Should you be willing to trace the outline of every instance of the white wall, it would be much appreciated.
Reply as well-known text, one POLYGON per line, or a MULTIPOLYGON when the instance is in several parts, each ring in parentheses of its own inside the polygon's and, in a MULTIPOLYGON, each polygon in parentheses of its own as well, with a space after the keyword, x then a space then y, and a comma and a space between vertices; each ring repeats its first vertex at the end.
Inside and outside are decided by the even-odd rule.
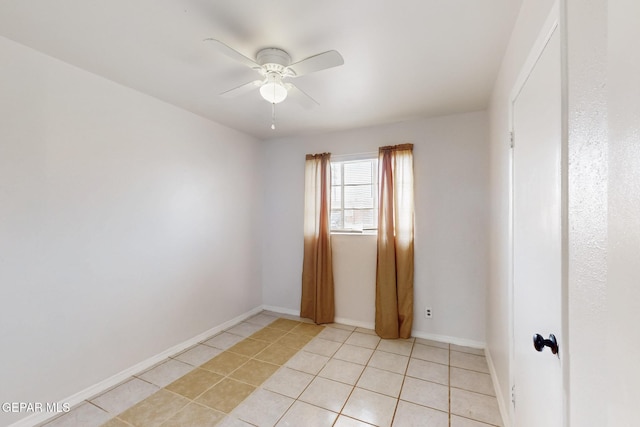
POLYGON ((607 79, 607 0, 565 0, 565 16, 567 52, 567 89, 568 173, 568 311, 569 342, 564 344, 570 357, 568 377, 569 381, 569 414, 571 426, 632 425, 628 424, 607 424, 607 397, 605 393, 607 381, 606 362, 606 346, 594 345, 594 337, 605 337, 607 333, 606 307, 608 234, 607 229, 608 180, 607 79))
MULTIPOLYGON (((261 211, 258 147, 254 139, 68 65, 0 37, 0 283, 0 316, 2 351, 0 367, 0 402, 44 402, 60 400, 262 304, 260 281, 260 230, 256 227, 261 211)), ((18 417, 3 416, 0 425, 18 417)))
MULTIPOLYGON (((567 397, 570 426, 637 426, 637 404, 640 400, 640 369, 636 360, 640 350, 637 327, 640 322, 640 266, 638 262, 640 193, 640 116, 640 54, 629 43, 640 38, 640 4, 631 0, 563 0, 563 26, 565 46, 566 125, 568 142, 568 254, 567 265, 568 333, 563 347, 569 358, 567 377, 570 393, 567 397)), ((507 135, 508 90, 512 82, 513 70, 518 70, 522 53, 513 50, 528 50, 523 34, 534 34, 546 5, 526 0, 495 88, 491 110, 492 180, 492 255, 488 315, 487 340, 506 405, 509 381, 508 345, 506 339, 508 315, 507 286, 508 261, 507 184, 507 135)))
POLYGON ((640 242, 640 150, 640 50, 629 45, 630 40, 640 40, 640 3, 634 0, 608 0, 608 38, 607 61, 609 145, 608 228, 609 249, 607 261, 608 268, 607 305, 607 345, 608 387, 599 391, 609 397, 607 404, 608 426, 630 426, 638 424, 638 403, 640 399, 640 379, 638 326, 640 322, 640 276, 639 252, 640 242))
POLYGON ((570 420, 572 426, 634 426, 638 424, 640 368, 637 362, 640 346, 637 333, 640 320, 640 265, 637 260, 640 243, 640 118, 640 53, 630 42, 640 37, 640 6, 636 1, 620 0, 566 0, 567 8, 568 87, 569 185, 570 191, 569 220, 570 262, 569 275, 569 325, 571 334, 570 349, 570 420), (594 345, 597 339, 603 344, 594 345))
POLYGON ((494 87, 489 111, 490 119, 490 186, 491 190, 490 247, 490 276, 487 294, 487 310, 486 329, 488 350, 497 376, 499 398, 502 408, 507 414, 511 399, 510 380, 510 319, 509 315, 510 299, 509 285, 510 259, 509 228, 509 137, 510 126, 509 119, 510 95, 525 61, 553 4, 553 0, 524 0, 497 78, 494 87))
MULTIPOLYGON (((263 274, 264 304, 299 311, 302 256, 304 154, 328 151, 335 155, 374 152, 381 146, 409 142, 414 143, 414 159, 416 202, 415 258, 415 310, 414 333, 426 334, 484 343, 485 291, 488 274, 488 133, 486 112, 475 112, 302 138, 288 138, 264 143, 265 171, 263 274), (434 309, 434 318, 428 321, 422 316, 426 304, 434 309)), ((373 325, 373 295, 375 284, 375 239, 364 236, 343 236, 334 239, 334 251, 345 258, 336 261, 336 296, 363 294, 364 298, 336 302, 337 317, 373 325), (345 271, 344 264, 352 262, 363 272, 345 271), (341 246, 346 240, 353 249, 341 246), (363 244, 362 253, 355 248, 363 244)))
POLYGON ((375 292, 377 249, 377 236, 369 234, 354 235, 334 234, 332 238, 332 247, 335 295, 335 315, 337 323, 347 323, 373 329, 375 316, 375 292))

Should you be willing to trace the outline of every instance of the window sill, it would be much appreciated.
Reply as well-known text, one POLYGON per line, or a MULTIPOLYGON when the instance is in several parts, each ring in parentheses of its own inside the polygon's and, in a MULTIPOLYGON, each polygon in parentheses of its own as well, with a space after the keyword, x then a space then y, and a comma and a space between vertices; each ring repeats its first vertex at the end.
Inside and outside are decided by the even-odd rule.
POLYGON ((344 230, 340 230, 342 231, 331 231, 330 234, 333 235, 344 235, 363 236, 361 235, 370 236, 376 236, 377 234, 377 230, 352 231, 344 230))

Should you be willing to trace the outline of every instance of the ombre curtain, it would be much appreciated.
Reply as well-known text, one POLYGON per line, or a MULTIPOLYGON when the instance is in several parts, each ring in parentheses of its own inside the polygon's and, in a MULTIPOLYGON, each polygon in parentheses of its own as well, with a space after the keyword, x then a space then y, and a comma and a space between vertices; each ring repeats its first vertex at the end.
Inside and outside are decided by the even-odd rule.
POLYGON ((376 333, 383 338, 410 338, 413 320, 414 243, 414 191, 413 168, 413 143, 393 146, 379 148, 379 206, 376 286, 376 304, 375 327, 376 333))
POLYGON ((319 324, 333 322, 335 309, 330 232, 331 169, 330 162, 330 153, 307 155, 305 165, 304 227, 304 253, 302 282, 301 317, 308 318, 319 324))

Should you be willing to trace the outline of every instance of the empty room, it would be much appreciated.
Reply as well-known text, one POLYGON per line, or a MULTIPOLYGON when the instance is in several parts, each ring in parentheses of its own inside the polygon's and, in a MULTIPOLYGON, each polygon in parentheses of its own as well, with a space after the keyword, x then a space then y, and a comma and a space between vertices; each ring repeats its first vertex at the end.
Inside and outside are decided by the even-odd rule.
POLYGON ((327 0, 228 0, 1 0, 0 7, 0 426, 101 426, 570 427, 637 426, 640 301, 640 50, 640 4, 630 0, 327 0))

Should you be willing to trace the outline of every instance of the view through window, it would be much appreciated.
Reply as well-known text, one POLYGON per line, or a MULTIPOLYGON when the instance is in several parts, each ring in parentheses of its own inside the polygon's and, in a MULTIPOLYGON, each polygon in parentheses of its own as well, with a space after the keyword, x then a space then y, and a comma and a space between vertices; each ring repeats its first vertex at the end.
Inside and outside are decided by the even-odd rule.
POLYGON ((378 158, 338 162, 331 162, 332 187, 331 192, 331 231, 360 232, 377 229, 378 215, 378 158))

